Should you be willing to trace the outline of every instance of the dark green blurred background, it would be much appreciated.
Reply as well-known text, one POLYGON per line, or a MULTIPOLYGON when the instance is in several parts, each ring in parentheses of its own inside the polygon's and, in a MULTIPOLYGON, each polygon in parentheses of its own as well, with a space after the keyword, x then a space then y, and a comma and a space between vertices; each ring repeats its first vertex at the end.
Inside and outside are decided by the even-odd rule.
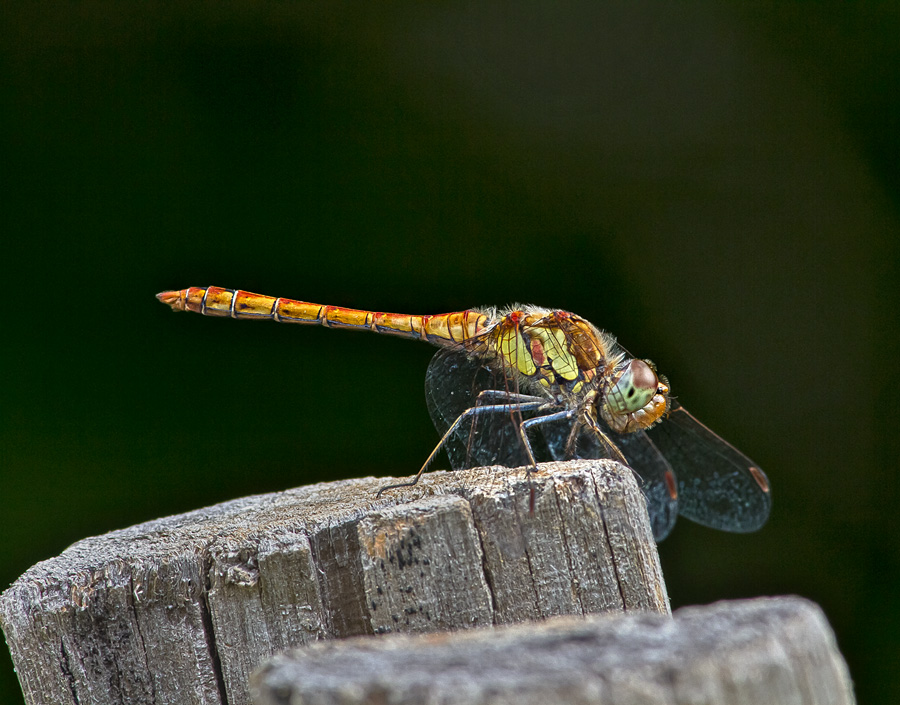
MULTIPOLYGON (((3 289, 0 461, 0 587, 80 538, 244 495, 344 477, 414 473, 435 442, 422 391, 429 346, 362 334, 174 315, 152 297, 159 290, 211 284, 340 305, 419 314, 522 301, 571 310, 614 332, 634 354, 654 358, 686 406, 759 462, 773 483, 774 512, 765 530, 747 537, 717 533, 683 521, 660 547, 673 607, 732 597, 796 593, 823 605, 851 668, 861 703, 900 702, 900 562, 896 313, 900 214, 900 5, 782 2, 752 5, 564 4, 379 6, 235 3, 1 5, 0 14, 0 266, 3 289)), ((6 651, 0 658, 0 701, 21 702, 6 651)))

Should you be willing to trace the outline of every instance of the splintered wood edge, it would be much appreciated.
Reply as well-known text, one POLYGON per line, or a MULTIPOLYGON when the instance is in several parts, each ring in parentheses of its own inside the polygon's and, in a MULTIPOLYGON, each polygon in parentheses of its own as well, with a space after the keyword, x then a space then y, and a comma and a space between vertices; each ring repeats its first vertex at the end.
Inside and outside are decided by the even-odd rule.
POLYGON ((470 705, 505 703, 586 703, 665 705, 738 702, 748 705, 794 702, 810 705, 850 705, 855 702, 849 675, 824 614, 815 604, 795 596, 726 602, 677 610, 673 619, 651 614, 602 615, 584 618, 562 617, 535 624, 428 636, 390 635, 382 639, 357 638, 310 645, 272 658, 251 677, 251 694, 255 705, 281 705, 288 702, 346 705, 381 702, 403 705, 425 702, 465 703, 470 705))
POLYGON ((558 615, 637 610, 668 614, 668 600, 643 498, 631 470, 609 460, 542 464, 534 474, 521 469, 489 468, 426 474, 417 486, 375 495, 391 478, 367 478, 312 485, 277 493, 244 498, 79 541, 57 557, 33 566, 0 596, 0 619, 28 703, 77 703, 97 697, 106 702, 189 700, 207 703, 246 703, 248 673, 273 652, 323 639, 393 631, 424 632, 512 623, 558 615))

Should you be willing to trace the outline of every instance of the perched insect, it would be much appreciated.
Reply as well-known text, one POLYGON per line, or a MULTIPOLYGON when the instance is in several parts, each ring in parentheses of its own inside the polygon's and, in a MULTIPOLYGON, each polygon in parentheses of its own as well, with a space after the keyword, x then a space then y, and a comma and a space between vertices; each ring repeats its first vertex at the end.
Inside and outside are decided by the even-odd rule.
POLYGON ((206 315, 322 325, 331 328, 359 329, 423 340, 442 348, 430 362, 426 376, 426 401, 441 440, 411 482, 385 487, 382 491, 415 484, 441 448, 446 448, 454 470, 481 465, 535 466, 538 461, 580 458, 612 458, 626 463, 640 476, 655 538, 661 541, 671 530, 678 513, 705 526, 728 531, 750 532, 763 526, 772 506, 767 476, 753 462, 698 421, 670 396, 668 383, 649 361, 632 358, 606 333, 575 314, 528 305, 501 310, 476 309, 437 315, 412 315, 372 312, 270 297, 238 290, 193 287, 156 295, 175 310, 188 310, 206 315))

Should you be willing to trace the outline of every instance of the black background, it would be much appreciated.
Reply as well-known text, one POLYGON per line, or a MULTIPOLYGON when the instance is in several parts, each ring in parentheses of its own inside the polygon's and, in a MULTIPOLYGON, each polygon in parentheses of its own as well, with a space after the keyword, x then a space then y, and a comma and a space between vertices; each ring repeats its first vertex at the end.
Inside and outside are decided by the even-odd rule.
MULTIPOLYGON (((80 538, 240 496, 344 477, 413 473, 436 441, 421 392, 429 346, 362 334, 174 315, 152 297, 159 290, 211 284, 343 306, 422 314, 521 301, 574 311, 614 333, 633 353, 654 359, 685 406, 761 464, 773 483, 774 513, 761 533, 742 536, 718 533, 681 521, 660 548, 673 607, 744 596, 796 593, 821 603, 835 629, 863 703, 900 701, 900 635, 897 450, 896 317, 900 191, 900 5, 784 2, 596 7, 594 3, 491 5, 186 3, 3 5, 0 11, 0 272, 2 276, 0 448, 0 586, 80 538)), ((6 653, 0 661, 0 701, 21 700, 6 653)))

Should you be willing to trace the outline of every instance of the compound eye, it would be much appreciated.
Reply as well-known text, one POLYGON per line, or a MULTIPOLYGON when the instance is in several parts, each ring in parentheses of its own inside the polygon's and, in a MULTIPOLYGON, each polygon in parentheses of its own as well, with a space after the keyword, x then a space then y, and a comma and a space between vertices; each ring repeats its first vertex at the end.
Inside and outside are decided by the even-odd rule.
POLYGON ((632 360, 623 371, 616 383, 611 389, 607 396, 607 400, 613 411, 619 414, 626 414, 635 412, 647 405, 656 393, 659 386, 659 381, 655 372, 647 363, 641 360, 632 360))

